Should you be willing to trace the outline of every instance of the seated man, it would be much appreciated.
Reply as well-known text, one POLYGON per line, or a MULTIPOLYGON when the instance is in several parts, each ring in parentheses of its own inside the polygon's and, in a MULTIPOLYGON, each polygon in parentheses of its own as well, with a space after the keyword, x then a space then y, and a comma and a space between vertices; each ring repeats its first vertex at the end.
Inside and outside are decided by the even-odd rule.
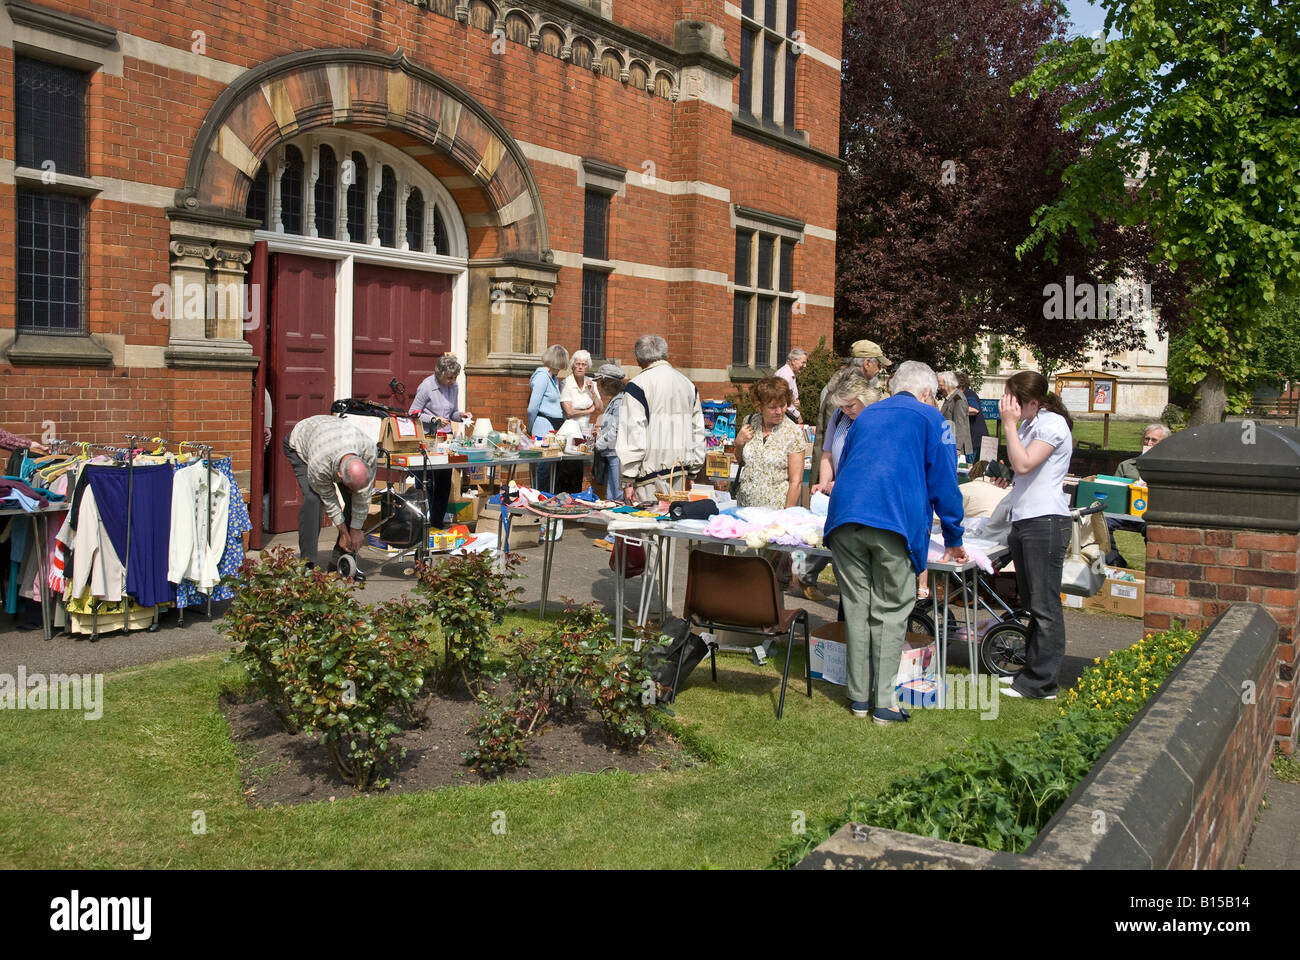
POLYGON ((1012 475, 1010 469, 1000 462, 978 461, 971 467, 967 482, 960 485, 959 490, 962 497, 963 511, 966 518, 990 518, 995 509, 1010 493, 1012 475))
MULTIPOLYGON (((1105 517, 1107 528, 1111 536, 1111 548, 1105 559, 1105 563, 1110 566, 1128 567, 1128 563, 1120 553, 1114 537, 1115 530, 1126 530, 1141 533, 1145 540, 1146 532, 1146 523, 1143 518, 1118 516, 1107 513, 1105 517)), ((1156 423, 1147 426, 1142 437, 1142 450, 1139 456, 1121 462, 1116 470, 1115 475, 1135 481, 1141 480, 1138 464, 1140 456, 1171 435, 1171 431, 1164 424, 1156 423)))
MULTIPOLYGON (((334 570, 343 554, 355 554, 363 542, 363 526, 367 517, 377 464, 375 443, 348 419, 326 415, 318 415, 301 420, 284 440, 283 449, 294 470, 303 495, 299 516, 299 555, 315 566, 322 506, 339 532, 330 567, 334 570), (342 496, 344 506, 340 508, 336 492, 342 496)), ((357 579, 365 579, 358 569, 357 579)))

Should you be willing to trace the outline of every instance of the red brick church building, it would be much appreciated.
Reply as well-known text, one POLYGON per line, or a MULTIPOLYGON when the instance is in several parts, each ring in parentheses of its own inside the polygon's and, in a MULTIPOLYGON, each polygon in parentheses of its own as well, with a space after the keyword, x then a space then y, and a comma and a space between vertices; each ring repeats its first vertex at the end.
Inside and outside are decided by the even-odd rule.
POLYGON ((273 452, 295 422, 348 395, 405 404, 443 352, 463 360, 465 406, 496 421, 524 413, 528 377, 551 342, 634 368, 631 344, 643 332, 663 333, 675 362, 711 397, 782 363, 786 349, 830 336, 833 305, 841 24, 840 0, 584 0, 368 0, 346 3, 252 2, 200 5, 164 0, 2 0, 0 11, 0 195, 0 350, 5 428, 31 436, 119 443, 127 432, 206 442, 232 457, 246 493, 270 489, 274 529, 293 527, 297 489, 282 459, 262 455, 263 388, 272 396, 273 452))

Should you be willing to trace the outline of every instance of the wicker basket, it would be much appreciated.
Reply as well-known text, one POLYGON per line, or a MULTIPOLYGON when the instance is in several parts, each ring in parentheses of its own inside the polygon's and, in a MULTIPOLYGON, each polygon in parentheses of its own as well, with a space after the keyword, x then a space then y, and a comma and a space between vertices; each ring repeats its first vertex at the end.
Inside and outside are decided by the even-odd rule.
POLYGON ((688 490, 675 491, 671 489, 674 485, 676 472, 680 466, 683 477, 683 487, 689 478, 684 464, 679 461, 670 470, 668 481, 669 489, 666 493, 659 495, 659 499, 667 503, 684 502, 689 501, 690 497, 688 490))

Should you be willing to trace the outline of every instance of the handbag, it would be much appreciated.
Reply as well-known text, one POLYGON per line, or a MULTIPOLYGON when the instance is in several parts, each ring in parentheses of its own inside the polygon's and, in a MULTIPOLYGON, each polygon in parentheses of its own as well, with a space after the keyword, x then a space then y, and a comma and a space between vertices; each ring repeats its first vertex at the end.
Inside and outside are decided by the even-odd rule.
POLYGON ((607 484, 609 463, 607 458, 604 454, 597 452, 593 459, 591 472, 593 485, 598 489, 607 484))
POLYGON ((1074 596, 1091 597, 1098 593, 1105 582, 1103 558, 1098 550, 1093 558, 1089 558, 1080 547, 1079 527, 1082 520, 1071 523, 1071 540, 1069 550, 1064 560, 1062 569, 1061 592, 1074 596))

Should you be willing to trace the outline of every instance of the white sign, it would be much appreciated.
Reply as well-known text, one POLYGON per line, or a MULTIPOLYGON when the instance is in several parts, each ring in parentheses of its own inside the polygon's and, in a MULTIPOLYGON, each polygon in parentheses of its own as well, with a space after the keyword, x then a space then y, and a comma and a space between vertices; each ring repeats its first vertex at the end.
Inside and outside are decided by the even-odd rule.
POLYGON ((979 460, 989 462, 996 460, 998 448, 998 440, 996 436, 987 436, 981 437, 981 444, 979 456, 979 460))
POLYGON ((811 672, 815 675, 819 672, 822 680, 839 685, 847 685, 847 647, 845 643, 821 638, 812 638, 811 672))
POLYGON ((1063 385, 1060 390, 1060 398, 1066 409, 1072 413, 1085 413, 1090 411, 1090 388, 1087 382, 1077 384, 1063 385))

